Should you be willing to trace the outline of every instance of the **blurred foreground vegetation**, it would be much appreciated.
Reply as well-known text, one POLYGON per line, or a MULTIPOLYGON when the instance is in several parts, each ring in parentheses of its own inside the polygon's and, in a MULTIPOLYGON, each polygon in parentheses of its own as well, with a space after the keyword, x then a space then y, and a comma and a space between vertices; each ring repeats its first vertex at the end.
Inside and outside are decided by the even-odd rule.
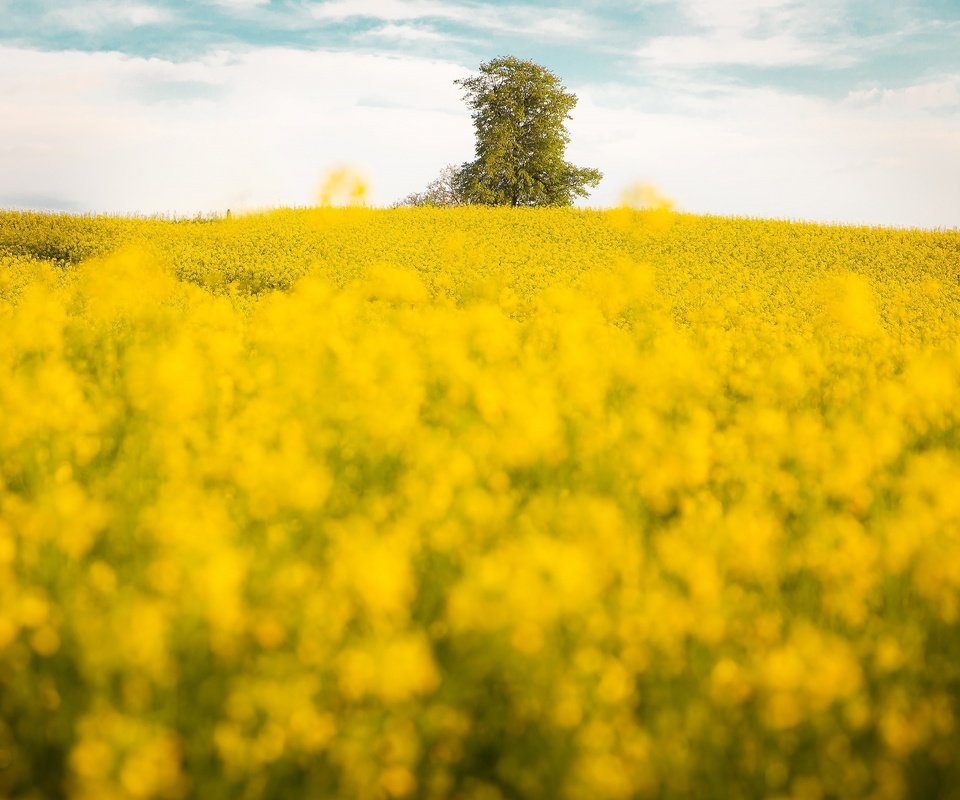
POLYGON ((291 211, 193 223, 0 213, 0 798, 307 798, 958 797, 960 765, 960 234, 821 226, 643 212, 461 208, 291 211))

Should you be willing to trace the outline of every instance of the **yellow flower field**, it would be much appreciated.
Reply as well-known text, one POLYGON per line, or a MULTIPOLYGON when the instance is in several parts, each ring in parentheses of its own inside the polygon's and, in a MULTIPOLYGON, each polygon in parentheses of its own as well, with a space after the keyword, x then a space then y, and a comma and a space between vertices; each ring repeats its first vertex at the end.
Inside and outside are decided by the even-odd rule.
POLYGON ((169 221, 0 213, 0 798, 271 800, 275 798, 697 798, 960 797, 960 234, 695 217, 662 212, 503 209, 292 210, 223 220, 169 221))

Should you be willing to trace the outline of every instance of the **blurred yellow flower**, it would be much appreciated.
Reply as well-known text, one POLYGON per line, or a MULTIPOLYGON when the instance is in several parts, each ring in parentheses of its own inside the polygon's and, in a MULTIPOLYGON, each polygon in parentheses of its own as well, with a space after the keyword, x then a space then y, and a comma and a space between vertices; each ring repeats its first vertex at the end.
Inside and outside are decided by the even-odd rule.
POLYGON ((0 213, 0 796, 113 800, 203 797, 459 798, 926 797, 960 784, 957 625, 960 618, 960 235, 687 216, 652 186, 632 187, 618 209, 359 209, 369 198, 366 180, 346 167, 330 173, 313 207, 200 222, 0 213))

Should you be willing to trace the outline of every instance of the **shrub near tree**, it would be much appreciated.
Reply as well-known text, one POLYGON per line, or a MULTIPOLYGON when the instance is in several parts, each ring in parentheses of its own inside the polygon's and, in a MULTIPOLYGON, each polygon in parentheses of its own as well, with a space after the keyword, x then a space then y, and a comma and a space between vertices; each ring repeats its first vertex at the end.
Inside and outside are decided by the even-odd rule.
POLYGON ((447 207, 463 205, 464 201, 458 185, 458 168, 454 165, 447 165, 441 171, 437 178, 430 183, 423 192, 412 192, 396 204, 397 206, 432 207, 447 207))

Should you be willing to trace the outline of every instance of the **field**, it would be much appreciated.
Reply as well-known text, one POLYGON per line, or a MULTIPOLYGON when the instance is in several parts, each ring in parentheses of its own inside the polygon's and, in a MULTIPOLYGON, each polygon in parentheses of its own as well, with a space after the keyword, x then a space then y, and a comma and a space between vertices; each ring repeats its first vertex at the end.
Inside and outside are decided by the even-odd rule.
POLYGON ((960 797, 960 234, 698 217, 661 212, 498 209, 292 210, 223 220, 168 221, 0 213, 0 798, 271 800, 275 798, 697 798, 960 797))

